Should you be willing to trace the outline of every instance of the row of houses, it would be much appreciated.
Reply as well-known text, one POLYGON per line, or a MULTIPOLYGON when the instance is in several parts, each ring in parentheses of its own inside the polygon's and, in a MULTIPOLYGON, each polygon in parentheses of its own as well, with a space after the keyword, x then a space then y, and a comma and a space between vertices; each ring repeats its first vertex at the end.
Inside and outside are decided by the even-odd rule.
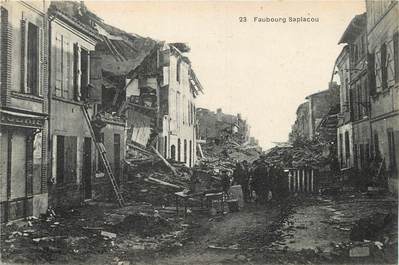
POLYGON ((385 187, 394 192, 398 191, 399 140, 399 3, 395 1, 370 1, 366 0, 366 13, 354 16, 344 32, 338 43, 344 45, 335 63, 332 79, 339 78, 339 87, 332 82, 329 89, 309 96, 307 101, 298 108, 297 119, 290 136, 293 140, 297 136, 312 138, 316 135, 324 135, 326 130, 330 132, 332 146, 336 153, 338 173, 347 181, 354 177, 360 182, 378 182, 378 185, 385 187), (313 104, 315 96, 322 97, 313 104), (322 110, 318 116, 316 109, 322 110))
POLYGON ((27 2, 2 1, 0 5, 0 146, 0 221, 5 222, 31 216, 37 216, 46 212, 49 207, 68 207, 108 194, 109 184, 102 161, 95 147, 95 142, 103 142, 118 185, 124 184, 123 161, 127 150, 153 147, 166 158, 182 162, 191 167, 196 163, 196 110, 195 99, 203 90, 187 56, 190 49, 187 44, 161 42, 126 32, 107 24, 81 2, 57 1, 51 2, 43 1, 27 2), (85 120, 83 108, 87 109, 92 122, 85 120), (94 138, 89 127, 94 129, 94 138))

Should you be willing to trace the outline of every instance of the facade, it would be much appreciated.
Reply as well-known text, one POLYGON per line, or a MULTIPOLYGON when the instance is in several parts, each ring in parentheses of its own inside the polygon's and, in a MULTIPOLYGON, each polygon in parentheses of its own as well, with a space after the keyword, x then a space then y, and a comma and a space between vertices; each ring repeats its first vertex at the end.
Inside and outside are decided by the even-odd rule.
POLYGON ((38 216, 47 211, 48 194, 47 189, 47 162, 48 154, 47 150, 48 114, 47 82, 48 72, 47 30, 48 26, 45 6, 40 2, 4 2, 0 3, 0 128, 0 211, 1 223, 30 216, 38 216))
POLYGON ((367 68, 367 56, 366 13, 354 17, 346 29, 338 44, 344 43, 347 44, 344 48, 340 56, 337 64, 342 85, 341 96, 341 113, 339 121, 338 136, 338 152, 341 170, 352 169, 360 170, 365 169, 371 157, 370 150, 371 138, 370 134, 369 107, 369 96, 367 68))
POLYGON ((370 55, 369 63, 370 83, 370 113, 372 148, 373 156, 380 156, 382 160, 387 178, 387 182, 389 190, 394 192, 398 192, 399 140, 399 3, 396 1, 370 1, 366 0, 367 18, 367 32, 368 52, 370 55))
MULTIPOLYGON (((90 82, 90 52, 94 50, 96 42, 96 34, 66 15, 55 6, 51 5, 49 10, 50 30, 50 71, 49 75, 50 109, 50 123, 51 169, 49 191, 49 204, 53 207, 71 206, 79 204, 86 199, 92 199, 92 185, 94 180, 95 148, 93 140, 82 110, 82 105, 86 103, 91 99, 90 82)), ((91 116, 95 110, 91 108, 89 112, 91 116)))
POLYGON ((159 43, 137 68, 131 71, 127 76, 128 80, 126 87, 126 102, 125 109, 129 134, 127 140, 146 146, 153 144, 154 140, 157 149, 165 158, 184 163, 187 167, 192 167, 196 162, 196 112, 195 99, 202 87, 194 73, 189 60, 184 54, 189 51, 188 45, 179 43, 169 44, 159 43))
POLYGON ((350 101, 350 73, 348 69, 350 69, 350 57, 349 46, 345 46, 342 50, 336 61, 336 66, 338 70, 338 74, 341 81, 340 84, 340 110, 337 128, 338 157, 341 171, 347 170, 353 168, 354 163, 353 146, 353 141, 352 132, 353 134, 350 101))
POLYGON ((291 142, 295 141, 295 139, 305 139, 309 140, 320 134, 320 130, 319 130, 323 120, 332 115, 336 115, 335 111, 339 103, 339 92, 340 87, 334 82, 329 84, 329 89, 318 92, 310 95, 305 98, 307 101, 298 106, 296 114, 297 115, 296 120, 292 128, 291 132, 289 136, 291 142))

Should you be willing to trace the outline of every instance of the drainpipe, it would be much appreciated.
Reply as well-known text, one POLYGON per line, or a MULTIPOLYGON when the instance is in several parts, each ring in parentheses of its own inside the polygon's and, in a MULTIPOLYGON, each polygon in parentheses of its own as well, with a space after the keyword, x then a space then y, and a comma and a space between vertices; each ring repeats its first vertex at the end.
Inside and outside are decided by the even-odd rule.
POLYGON ((53 178, 52 174, 52 172, 53 160, 52 162, 53 154, 52 145, 53 139, 51 131, 51 105, 52 99, 51 78, 51 43, 52 45, 51 38, 51 31, 52 33, 51 27, 52 21, 58 16, 56 15, 52 16, 50 20, 46 19, 48 23, 48 56, 47 61, 48 83, 47 91, 48 107, 48 133, 49 139, 47 142, 48 153, 47 151, 48 158, 47 179, 50 174, 53 178))

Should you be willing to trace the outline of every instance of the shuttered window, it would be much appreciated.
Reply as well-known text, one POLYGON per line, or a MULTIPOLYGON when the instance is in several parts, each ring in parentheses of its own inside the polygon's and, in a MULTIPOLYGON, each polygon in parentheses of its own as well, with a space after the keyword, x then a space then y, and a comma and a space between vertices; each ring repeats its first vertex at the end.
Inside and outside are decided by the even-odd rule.
POLYGON ((382 87, 382 83, 381 66, 381 52, 378 48, 375 52, 374 60, 375 64, 374 63, 375 67, 374 68, 375 74, 376 90, 374 91, 378 92, 381 91, 382 87))
POLYGON ((399 32, 397 32, 394 34, 393 41, 394 59, 394 63, 395 81, 398 82, 399 82, 399 32))
POLYGON ((392 128, 387 129, 388 138, 389 164, 389 169, 394 172, 396 172, 397 168, 396 163, 396 158, 395 141, 394 132, 392 128))
POLYGON ((74 92, 73 87, 72 70, 73 72, 72 63, 72 50, 71 45, 69 40, 66 36, 59 34, 56 35, 55 56, 55 81, 56 97, 62 97, 68 99, 73 99, 74 92))
POLYGON ((62 44, 63 40, 62 39, 62 35, 58 34, 56 35, 55 48, 55 84, 56 96, 58 97, 62 97, 62 67, 63 69, 62 60, 62 44))
POLYGON ((38 88, 39 82, 39 28, 31 23, 28 23, 27 42, 27 73, 26 92, 31 94, 38 95, 39 93, 39 86, 38 88))
POLYGON ((387 57, 387 46, 384 42, 381 47, 381 83, 382 89, 387 89, 388 87, 388 65, 389 61, 387 57))
POLYGON ((370 95, 372 96, 375 95, 376 91, 376 87, 375 68, 375 54, 373 53, 368 55, 368 65, 367 63, 368 69, 368 83, 370 91, 370 95))

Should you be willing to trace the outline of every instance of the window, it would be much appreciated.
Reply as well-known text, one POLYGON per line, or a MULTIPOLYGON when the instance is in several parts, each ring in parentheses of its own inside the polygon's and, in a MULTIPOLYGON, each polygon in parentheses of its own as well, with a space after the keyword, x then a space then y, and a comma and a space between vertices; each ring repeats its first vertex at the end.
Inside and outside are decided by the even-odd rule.
POLYGON ((381 82, 382 88, 383 89, 387 89, 388 87, 388 65, 387 50, 387 46, 385 42, 381 47, 381 78, 382 84, 381 82))
POLYGON ((69 40, 64 36, 60 34, 56 34, 55 51, 55 84, 56 96, 68 99, 73 99, 74 94, 72 87, 72 58, 71 46, 69 40))
POLYGON ((184 139, 184 163, 187 163, 187 141, 188 140, 184 139))
POLYGON ((181 67, 181 63, 180 60, 178 60, 176 70, 176 78, 177 82, 181 83, 180 82, 181 79, 180 78, 181 67))
POLYGON ((389 169, 392 171, 396 172, 397 167, 396 164, 396 158, 395 141, 394 132, 392 128, 391 128, 387 130, 388 136, 388 140, 389 164, 389 169))
POLYGON ((27 47, 27 93, 29 93, 37 95, 39 89, 38 85, 39 77, 39 32, 38 27, 31 23, 28 23, 27 47))
POLYGON ((168 149, 168 141, 167 136, 164 136, 164 158, 167 158, 168 151, 167 153, 168 149))
POLYGON ((399 82, 399 32, 396 32, 393 37, 394 53, 394 62, 395 80, 397 82, 399 82))
POLYGON ((73 136, 65 136, 57 135, 57 146, 56 169, 57 183, 61 184, 64 183, 73 183, 76 179, 77 152, 77 137, 73 136))
POLYGON ((178 139, 177 150, 177 161, 180 162, 181 160, 181 141, 182 140, 178 139))
POLYGON ((375 54, 373 53, 368 55, 368 65, 367 63, 368 69, 368 75, 370 95, 375 95, 376 91, 376 85, 375 66, 375 54))
POLYGON ((347 163, 350 157, 350 144, 349 133, 347 130, 345 133, 345 160, 346 164, 345 164, 346 166, 349 164, 347 163))
POLYGON ((189 167, 193 166, 192 165, 193 158, 192 147, 192 142, 190 139, 189 144, 189 167))

